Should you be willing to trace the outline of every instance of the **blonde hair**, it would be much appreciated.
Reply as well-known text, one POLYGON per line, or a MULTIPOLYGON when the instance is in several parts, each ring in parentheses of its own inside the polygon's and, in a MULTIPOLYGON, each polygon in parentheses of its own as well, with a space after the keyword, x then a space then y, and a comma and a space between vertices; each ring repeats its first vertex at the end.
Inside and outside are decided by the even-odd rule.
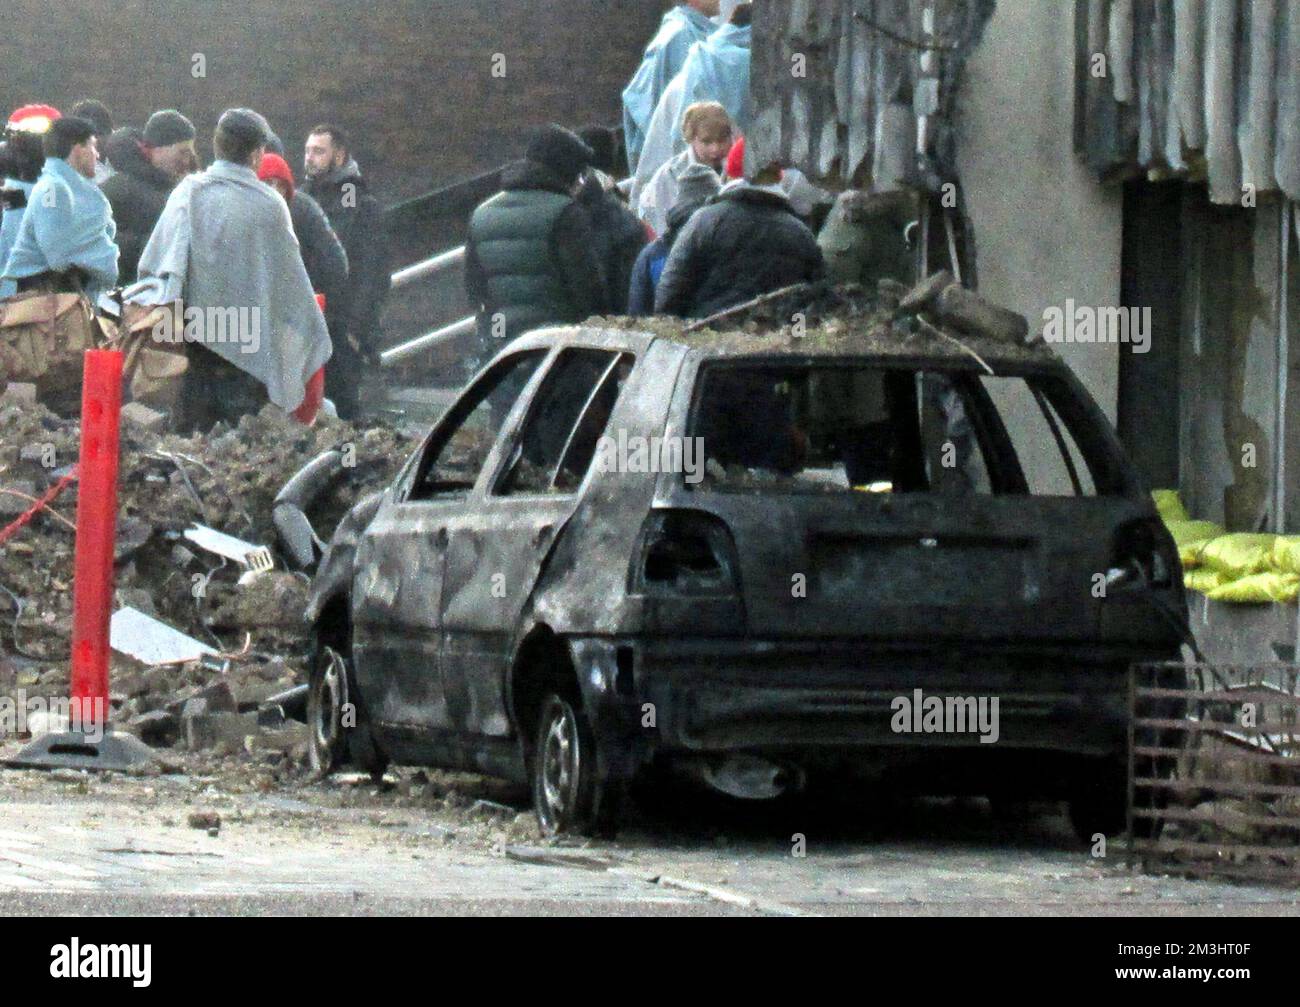
POLYGON ((690 105, 685 111, 682 122, 682 135, 689 143, 704 134, 715 131, 733 133, 733 125, 724 107, 716 101, 702 101, 690 105))

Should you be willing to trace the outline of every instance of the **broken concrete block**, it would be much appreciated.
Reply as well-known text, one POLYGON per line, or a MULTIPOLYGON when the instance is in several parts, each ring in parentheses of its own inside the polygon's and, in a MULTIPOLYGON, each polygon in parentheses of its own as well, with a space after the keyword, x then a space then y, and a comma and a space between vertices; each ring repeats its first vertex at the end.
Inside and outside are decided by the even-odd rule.
POLYGON ((130 607, 119 610, 113 614, 110 625, 110 645, 115 650, 149 665, 175 663, 196 659, 205 654, 216 654, 214 649, 160 621, 130 607))
POLYGON ((190 828, 209 831, 214 830, 219 830, 221 825, 221 817, 218 812, 209 810, 199 810, 190 813, 187 817, 187 823, 190 828))
POLYGON ((939 321, 966 333, 1018 344, 1024 343, 1028 335, 1028 323, 1025 317, 1015 312, 991 303, 979 295, 956 284, 951 284, 939 292, 930 309, 939 321))
POLYGON ((244 737, 258 731, 257 714, 217 713, 207 713, 199 715, 182 717, 186 747, 190 752, 219 747, 234 751, 242 749, 244 737))
POLYGON ((144 430, 155 431, 162 428, 167 419, 165 414, 149 407, 140 402, 133 401, 121 407, 120 414, 122 420, 144 430))
POLYGON ((145 743, 155 747, 169 747, 175 744, 180 735, 180 723, 177 717, 165 710, 155 710, 137 715, 126 722, 123 729, 133 734, 145 743))
POLYGON ((10 403, 16 403, 24 405, 35 405, 37 401, 37 390, 35 384, 29 383, 11 382, 6 384, 2 397, 10 403))
POLYGON ((289 721, 287 726, 273 729, 263 728, 244 737, 245 750, 251 754, 257 751, 275 751, 292 753, 301 748, 305 749, 308 739, 308 732, 305 724, 289 721))

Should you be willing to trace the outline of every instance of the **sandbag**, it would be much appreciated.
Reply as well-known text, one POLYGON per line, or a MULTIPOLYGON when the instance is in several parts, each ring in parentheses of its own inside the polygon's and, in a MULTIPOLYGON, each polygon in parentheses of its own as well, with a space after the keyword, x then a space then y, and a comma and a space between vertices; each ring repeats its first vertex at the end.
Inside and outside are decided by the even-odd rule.
POLYGON ((1207 568, 1201 568, 1184 571, 1184 584, 1187 589, 1205 594, 1225 583, 1225 576, 1218 571, 1207 568))
POLYGON ((1214 522, 1204 521, 1176 520, 1166 522, 1166 526, 1179 551, 1180 561, 1184 569, 1191 569, 1201 565, 1201 549, 1208 542, 1223 535, 1225 530, 1214 522))
POLYGON ((189 363, 184 342, 168 343, 153 338, 154 330, 164 319, 165 314, 175 312, 175 318, 183 318, 183 309, 177 305, 150 307, 129 303, 125 307, 123 326, 124 334, 119 345, 125 354, 123 374, 131 399, 158 410, 174 414, 178 408, 189 363))
POLYGON ((1278 572, 1300 574, 1300 536, 1283 536, 1279 535, 1274 543, 1270 568, 1278 572))
POLYGON ((1154 489, 1151 494, 1160 517, 1167 524, 1177 521, 1184 522, 1189 521, 1189 516, 1182 502, 1178 491, 1171 489, 1154 489))
POLYGON ((1198 552, 1202 563, 1235 579, 1268 571, 1272 563, 1273 546, 1277 538, 1276 534, 1230 533, 1218 537, 1204 544, 1198 552))
POLYGON ((1218 601, 1240 603, 1293 603, 1300 594, 1300 575, 1274 572, 1264 572, 1238 578, 1213 588, 1205 593, 1208 599, 1218 601))

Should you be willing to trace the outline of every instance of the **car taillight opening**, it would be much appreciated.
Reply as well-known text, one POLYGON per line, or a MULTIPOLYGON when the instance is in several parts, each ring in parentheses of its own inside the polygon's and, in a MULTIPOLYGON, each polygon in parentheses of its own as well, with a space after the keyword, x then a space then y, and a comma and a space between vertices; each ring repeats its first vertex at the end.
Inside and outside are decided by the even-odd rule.
POLYGON ((635 593, 712 595, 737 593, 739 589, 738 561, 733 540, 725 524, 714 516, 698 511, 653 511, 643 526, 632 572, 632 586, 635 593))

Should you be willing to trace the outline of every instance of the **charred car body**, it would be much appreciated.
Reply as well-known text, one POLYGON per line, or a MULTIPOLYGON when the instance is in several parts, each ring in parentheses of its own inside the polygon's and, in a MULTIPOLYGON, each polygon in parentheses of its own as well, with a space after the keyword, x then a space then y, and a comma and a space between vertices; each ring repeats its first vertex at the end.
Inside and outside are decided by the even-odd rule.
POLYGON ((757 798, 841 770, 926 792, 1068 797, 1081 832, 1122 828, 1127 747, 1126 672, 1130 662, 1177 657, 1184 600, 1176 552, 1104 415, 1050 349, 962 336, 895 320, 784 336, 581 327, 541 330, 517 339, 468 386, 384 493, 361 502, 338 528, 313 585, 309 611, 318 643, 310 696, 313 757, 326 772, 348 758, 375 772, 391 761, 474 770, 531 782, 539 820, 549 832, 607 830, 624 785, 654 763, 692 766, 724 792, 757 798))

